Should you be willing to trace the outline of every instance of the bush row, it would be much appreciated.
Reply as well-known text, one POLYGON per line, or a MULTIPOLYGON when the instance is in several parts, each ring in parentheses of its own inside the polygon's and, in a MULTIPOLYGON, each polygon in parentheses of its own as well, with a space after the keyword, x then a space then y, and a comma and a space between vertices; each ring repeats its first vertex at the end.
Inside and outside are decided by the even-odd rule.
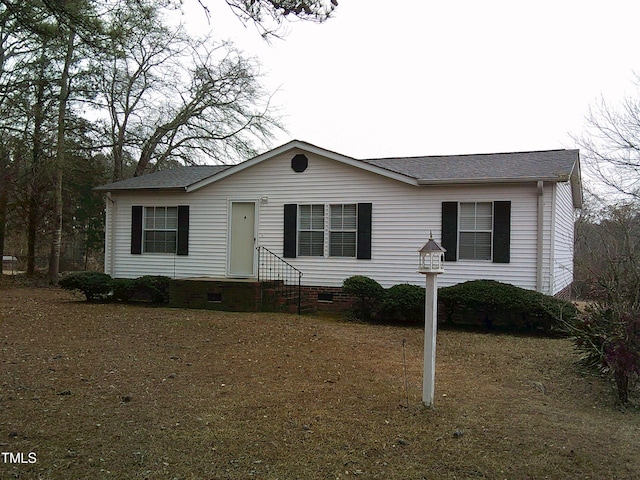
POLYGON ((552 332, 561 330, 562 325, 561 321, 575 318, 579 312, 572 303, 534 291, 491 280, 475 280, 448 287, 441 288, 438 293, 439 303, 445 323, 483 325, 489 329, 497 327, 519 330, 552 332))
POLYGON ((113 278, 107 274, 99 272, 89 272, 83 271, 69 273, 59 280, 58 284, 65 290, 79 291, 83 293, 88 301, 111 301, 125 302, 135 300, 156 303, 168 303, 168 289, 170 278, 163 276, 143 276, 136 279, 119 279, 113 278))
POLYGON ((353 276, 344 280, 342 288, 343 292, 355 296, 357 300, 351 313, 356 318, 363 321, 377 321, 419 323, 424 321, 425 288, 408 284, 399 284, 385 290, 377 281, 365 276, 353 276))
MULTIPOLYGON (((577 317, 577 309, 573 304, 538 292, 491 280, 474 280, 448 287, 443 287, 438 290, 438 308, 440 321, 449 324, 472 325, 480 325, 490 329, 498 327, 512 330, 543 331, 548 332, 560 330, 561 320, 567 321, 577 317)), ((407 284, 396 285, 386 290, 374 280, 367 277, 355 276, 344 280, 343 291, 359 298, 352 314, 363 321, 372 320, 390 322, 399 322, 420 324, 424 322, 425 288, 407 284)))

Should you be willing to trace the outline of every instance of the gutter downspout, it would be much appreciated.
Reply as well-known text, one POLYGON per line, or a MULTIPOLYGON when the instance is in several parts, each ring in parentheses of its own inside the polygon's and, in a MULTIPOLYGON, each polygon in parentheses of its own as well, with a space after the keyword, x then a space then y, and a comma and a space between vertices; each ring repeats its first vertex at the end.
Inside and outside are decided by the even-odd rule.
POLYGON ((538 292, 542 292, 543 273, 543 242, 544 220, 544 181, 537 181, 537 191, 538 195, 537 200, 537 246, 536 269, 536 289, 538 292))
POLYGON ((548 295, 555 295, 555 275, 556 271, 555 254, 556 235, 557 199, 558 192, 557 194, 558 184, 553 182, 552 187, 551 212, 550 239, 549 275, 549 288, 548 295))

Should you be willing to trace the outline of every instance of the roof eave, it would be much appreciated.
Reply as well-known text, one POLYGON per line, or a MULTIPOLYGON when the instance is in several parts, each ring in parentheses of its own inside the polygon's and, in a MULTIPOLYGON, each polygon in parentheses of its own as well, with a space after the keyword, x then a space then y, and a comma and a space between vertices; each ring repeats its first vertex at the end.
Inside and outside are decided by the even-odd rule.
POLYGON ((92 188, 95 191, 99 191, 107 193, 111 192, 115 192, 150 191, 186 191, 188 187, 184 186, 170 187, 125 187, 109 188, 109 184, 105 186, 100 186, 92 188))
POLYGON ((572 196, 574 208, 581 209, 583 205, 583 193, 581 175, 581 170, 579 152, 577 158, 573 166, 570 176, 571 185, 572 189, 572 196))
POLYGON ((456 185, 488 184, 503 183, 528 183, 540 181, 555 182, 561 182, 568 181, 568 178, 555 176, 553 177, 519 177, 515 178, 511 177, 502 177, 466 178, 430 179, 418 179, 418 185, 423 186, 456 185))
POLYGON ((298 140, 293 140, 287 143, 253 158, 231 167, 213 176, 190 185, 186 189, 187 192, 192 192, 244 170, 264 161, 292 150, 297 149, 346 164, 383 176, 412 185, 417 186, 418 182, 415 178, 402 174, 390 171, 344 155, 318 147, 312 144, 298 140))

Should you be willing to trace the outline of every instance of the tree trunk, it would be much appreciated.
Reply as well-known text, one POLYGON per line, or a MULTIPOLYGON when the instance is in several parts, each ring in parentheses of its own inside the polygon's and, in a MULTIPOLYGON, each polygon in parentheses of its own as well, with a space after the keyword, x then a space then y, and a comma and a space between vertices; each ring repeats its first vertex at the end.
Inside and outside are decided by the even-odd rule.
POLYGON ((70 90, 69 77, 69 72, 74 50, 75 31, 70 29, 64 66, 62 73, 59 100, 57 138, 57 154, 55 163, 54 214, 54 229, 52 237, 51 250, 48 278, 51 283, 56 282, 59 272, 61 247, 62 241, 63 217, 63 199, 62 195, 63 173, 65 162, 65 126, 66 108, 70 90))
MULTIPOLYGON (((8 151, 4 145, 0 145, 0 255, 4 255, 4 250, 6 230, 7 209, 8 201, 8 193, 10 182, 8 151)), ((2 274, 2 268, 0 268, 0 274, 2 274)))
POLYGON ((113 163, 114 168, 113 172, 112 181, 115 182, 122 180, 124 176, 123 173, 124 170, 123 165, 124 165, 122 148, 118 145, 112 149, 113 163))
MULTIPOLYGON (((3 177, 2 185, 0 185, 0 255, 4 255, 5 234, 6 230, 7 205, 8 201, 8 189, 5 182, 3 177)), ((0 268, 0 274, 2 274, 2 268, 0 268)))
POLYGON ((28 201, 27 226, 27 259, 26 272, 27 276, 33 276, 35 273, 35 259, 36 235, 38 220, 39 207, 38 202, 33 191, 31 191, 29 200, 28 201))
POLYGON ((42 45, 39 76, 36 82, 36 101, 33 108, 34 116, 33 138, 30 179, 27 188, 27 259, 26 272, 27 276, 33 276, 35 271, 36 236, 41 205, 40 204, 41 183, 42 144, 44 117, 45 87, 45 54, 46 46, 42 45))
POLYGON ((144 143, 134 174, 134 178, 143 175, 152 158, 155 151, 159 143, 171 128, 178 128, 172 125, 176 123, 175 121, 168 124, 159 126, 158 126, 151 137, 144 143))
MULTIPOLYGON (((111 137, 114 144, 112 148, 113 172, 112 181, 114 182, 119 181, 124 179, 124 140, 126 131, 127 119, 128 114, 126 112, 121 125, 118 119, 118 114, 113 103, 109 106, 112 124, 111 137)), ((110 101, 115 102, 112 98, 110 101)))

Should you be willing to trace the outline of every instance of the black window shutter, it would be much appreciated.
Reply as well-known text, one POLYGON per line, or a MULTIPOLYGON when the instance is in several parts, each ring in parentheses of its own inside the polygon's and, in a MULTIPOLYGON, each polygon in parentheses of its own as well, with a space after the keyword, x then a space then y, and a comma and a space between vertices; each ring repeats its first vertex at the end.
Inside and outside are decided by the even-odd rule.
POLYGON ((458 228, 458 202, 442 202, 442 246, 446 249, 445 256, 445 261, 457 261, 458 228))
POLYGON ((188 255, 189 245, 189 206, 183 206, 178 206, 178 220, 177 243, 177 249, 176 251, 177 255, 188 255))
POLYGON ((284 204, 284 234, 283 257, 288 258, 295 258, 297 251, 297 204, 284 204))
POLYGON ((132 217, 131 240, 131 254, 142 254, 142 237, 143 215, 143 206, 132 206, 132 217))
POLYGON ((510 263, 510 229, 511 201, 495 201, 494 206, 493 243, 493 263, 510 263))
POLYGON ((372 231, 372 203, 359 203, 357 213, 357 259, 371 259, 372 257, 371 241, 372 231))

